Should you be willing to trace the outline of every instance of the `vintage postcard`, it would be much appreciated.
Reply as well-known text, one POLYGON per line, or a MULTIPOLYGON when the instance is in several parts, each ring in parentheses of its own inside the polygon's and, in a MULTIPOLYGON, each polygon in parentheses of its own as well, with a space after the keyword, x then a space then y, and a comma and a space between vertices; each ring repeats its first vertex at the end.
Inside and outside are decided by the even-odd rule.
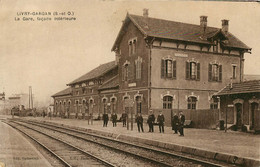
POLYGON ((260 4, 256 2, 192 1, 137 1, 75 0, 0 0, 0 167, 23 166, 171 166, 260 166, 260 45, 260 4))

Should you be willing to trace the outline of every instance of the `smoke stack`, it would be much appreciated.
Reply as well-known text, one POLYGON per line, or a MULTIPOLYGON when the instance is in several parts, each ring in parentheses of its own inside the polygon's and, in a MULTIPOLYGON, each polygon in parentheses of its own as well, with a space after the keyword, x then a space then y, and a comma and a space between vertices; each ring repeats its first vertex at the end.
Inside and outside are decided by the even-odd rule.
POLYGON ((225 35, 227 35, 229 26, 229 20, 224 20, 226 19, 222 20, 222 31, 223 31, 225 35))
POLYGON ((201 33, 204 37, 205 34, 207 25, 207 16, 200 16, 200 21, 201 33))
POLYGON ((148 11, 150 10, 145 8, 143 10, 143 16, 147 18, 149 14, 148 11))

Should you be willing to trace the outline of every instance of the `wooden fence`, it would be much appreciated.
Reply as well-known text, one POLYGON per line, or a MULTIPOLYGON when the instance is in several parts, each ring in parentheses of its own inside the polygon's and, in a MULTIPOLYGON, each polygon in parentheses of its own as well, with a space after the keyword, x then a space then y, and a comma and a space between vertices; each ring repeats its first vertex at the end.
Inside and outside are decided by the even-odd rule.
POLYGON ((180 111, 182 111, 185 116, 186 120, 191 120, 192 122, 192 127, 197 128, 209 129, 216 128, 216 127, 219 122, 219 110, 213 110, 207 109, 203 110, 178 110, 175 109, 171 110, 163 110, 163 114, 165 115, 165 125, 167 126, 171 126, 171 117, 174 115, 175 111, 178 115, 180 111))

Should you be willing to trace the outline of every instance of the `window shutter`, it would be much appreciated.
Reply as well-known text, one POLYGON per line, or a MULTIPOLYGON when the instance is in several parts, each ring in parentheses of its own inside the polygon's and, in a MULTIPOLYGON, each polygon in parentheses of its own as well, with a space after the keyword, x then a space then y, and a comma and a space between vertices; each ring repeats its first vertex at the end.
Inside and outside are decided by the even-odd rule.
POLYGON ((208 80, 211 81, 212 79, 212 66, 213 65, 209 64, 208 75, 208 80))
POLYGON ((197 63, 197 74, 196 79, 199 80, 200 80, 200 63, 197 63))
POLYGON ((222 65, 219 65, 219 80, 221 83, 222 79, 222 65))
POLYGON ((186 62, 186 79, 190 79, 190 63, 188 62, 186 62))
POLYGON ((172 67, 173 73, 172 74, 174 79, 176 79, 176 61, 172 61, 172 67))
POLYGON ((162 59, 161 62, 161 78, 164 78, 165 76, 165 60, 162 59))
POLYGON ((140 69, 139 75, 140 73, 140 77, 139 77, 141 80, 142 76, 142 72, 143 68, 142 70, 143 66, 142 68, 142 62, 140 60, 140 67, 139 71, 140 69))
POLYGON ((138 61, 135 61, 134 74, 135 75, 134 78, 137 79, 138 79, 138 73, 137 75, 138 71, 138 68, 137 70, 138 66, 138 61))

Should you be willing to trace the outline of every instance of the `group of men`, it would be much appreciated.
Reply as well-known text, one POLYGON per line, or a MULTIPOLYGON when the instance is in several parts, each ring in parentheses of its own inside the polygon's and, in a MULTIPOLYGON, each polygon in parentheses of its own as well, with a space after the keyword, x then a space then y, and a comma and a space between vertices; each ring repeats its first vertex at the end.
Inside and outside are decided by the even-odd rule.
POLYGON ((180 134, 180 136, 184 136, 184 132, 183 130, 185 121, 185 117, 182 112, 180 112, 178 117, 177 113, 174 113, 174 115, 172 119, 172 130, 174 130, 174 134, 178 134, 178 130, 180 134))
MULTIPOLYGON (((117 115, 116 113, 112 113, 111 118, 113 126, 114 127, 118 126, 117 125, 117 115)), ((108 122, 109 118, 108 114, 106 113, 104 113, 103 116, 103 127, 107 127, 108 122)), ((127 126, 126 125, 127 114, 125 113, 123 113, 121 117, 121 119, 123 123, 123 127, 127 126)))
MULTIPOLYGON (((159 115, 157 117, 157 122, 155 122, 155 115, 154 115, 152 110, 151 109, 148 117, 147 122, 147 123, 149 127, 149 132, 154 132, 154 125, 158 125, 160 133, 164 133, 164 128, 165 118, 161 111, 159 111, 159 115)), ((176 112, 172 118, 172 130, 174 130, 174 134, 178 134, 178 130, 180 134, 180 136, 184 136, 184 131, 183 131, 185 119, 185 117, 181 111, 179 114, 179 117, 176 112)), ((141 113, 138 113, 136 117, 136 121, 139 133, 141 131, 144 132, 143 125, 143 118, 141 113)), ((107 113, 104 113, 103 116, 103 127, 107 127, 109 117, 107 113)), ((115 113, 114 112, 111 116, 112 124, 113 122, 113 127, 116 127, 117 123, 117 114, 115 113)), ((121 119, 123 123, 123 127, 127 126, 126 125, 127 115, 124 111, 124 113, 122 113, 121 119)))
MULTIPOLYGON (((157 117, 157 123, 155 123, 159 125, 159 129, 160 133, 164 133, 164 125, 165 119, 163 113, 162 115, 162 111, 160 111, 158 116, 157 117)), ((147 121, 149 128, 149 132, 154 132, 155 117, 151 109, 150 112, 150 113, 148 117, 147 121)))

